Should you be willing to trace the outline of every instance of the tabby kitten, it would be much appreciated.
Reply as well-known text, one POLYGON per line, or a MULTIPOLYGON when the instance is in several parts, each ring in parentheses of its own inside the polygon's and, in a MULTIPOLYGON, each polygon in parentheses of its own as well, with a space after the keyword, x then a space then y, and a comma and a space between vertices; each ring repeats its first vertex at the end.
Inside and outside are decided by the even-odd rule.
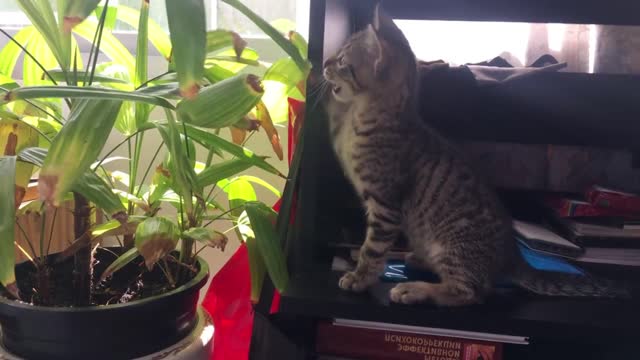
POLYGON ((343 275, 338 285, 345 290, 363 291, 376 282, 385 262, 385 255, 401 232, 409 239, 413 251, 407 258, 408 263, 433 271, 440 276, 440 283, 408 282, 397 284, 390 292, 391 301, 408 304, 430 301, 440 305, 459 306, 481 302, 490 291, 497 275, 506 275, 516 284, 535 293, 551 295, 586 296, 617 296, 626 292, 612 287, 608 281, 562 274, 553 274, 534 270, 522 259, 513 236, 511 219, 490 187, 482 182, 452 146, 421 120, 416 106, 417 72, 416 60, 407 40, 391 19, 376 7, 373 23, 366 29, 353 35, 337 54, 325 62, 323 76, 332 88, 327 105, 333 146, 342 167, 361 199, 367 214, 367 231, 356 269, 343 275))

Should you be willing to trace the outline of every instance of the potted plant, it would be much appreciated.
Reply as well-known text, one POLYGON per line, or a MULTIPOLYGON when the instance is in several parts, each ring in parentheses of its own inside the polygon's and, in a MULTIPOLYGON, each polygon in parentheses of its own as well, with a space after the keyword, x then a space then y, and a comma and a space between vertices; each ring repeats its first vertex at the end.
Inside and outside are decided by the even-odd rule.
POLYGON ((97 1, 57 1, 57 14, 47 0, 17 0, 33 25, 20 31, 0 54, 0 68, 3 92, 0 114, 9 130, 3 133, 4 153, 0 160, 0 284, 0 321, 3 345, 10 352, 29 359, 94 359, 133 358, 153 353, 182 339, 195 327, 198 293, 208 278, 208 266, 198 255, 204 246, 224 248, 228 236, 209 225, 229 219, 240 238, 254 244, 255 274, 269 274, 279 289, 286 287, 286 268, 273 225, 274 212, 258 201, 246 185, 250 181, 272 188, 259 178, 235 175, 253 167, 284 176, 263 157, 242 146, 247 131, 263 128, 278 155, 282 157, 278 137, 267 106, 262 100, 265 91, 262 80, 280 81, 294 91, 310 70, 301 53, 305 43, 287 39, 236 0, 224 0, 247 15, 290 55, 266 67, 238 34, 225 30, 206 31, 203 1, 166 1, 170 33, 169 37, 148 18, 149 1, 141 1, 140 11, 97 1), (50 235, 42 228, 39 239, 31 239, 23 251, 30 260, 16 266, 14 256, 15 215, 27 210, 41 211, 42 218, 55 217, 64 202, 73 202, 74 236, 69 247, 60 253, 49 254, 50 235), (116 18, 138 28, 137 51, 133 57, 109 31, 109 22, 116 18), (35 74, 30 74, 33 83, 22 87, 10 78, 17 56, 1 56, 22 52, 35 74), (150 79, 147 70, 149 42, 167 59, 167 72, 150 79), (119 145, 128 148, 126 159, 111 156, 113 151, 103 148, 114 128, 125 137, 119 145), (153 132, 163 140, 148 165, 140 162, 145 142, 153 132), (23 189, 35 168, 38 172, 38 200, 22 203, 23 189), (89 59, 84 63, 76 46, 75 36, 83 37, 92 43, 89 59), (119 161, 128 163, 128 172, 111 172, 106 164, 119 161), (232 130, 234 141, 228 141, 217 134, 224 127, 232 130), (227 192, 230 205, 222 205, 216 195, 227 192), (197 161, 202 150, 207 161, 197 161), (250 72, 263 72, 262 79, 250 72), (34 44, 41 47, 34 56, 34 44), (110 61, 98 61, 104 54, 110 61))

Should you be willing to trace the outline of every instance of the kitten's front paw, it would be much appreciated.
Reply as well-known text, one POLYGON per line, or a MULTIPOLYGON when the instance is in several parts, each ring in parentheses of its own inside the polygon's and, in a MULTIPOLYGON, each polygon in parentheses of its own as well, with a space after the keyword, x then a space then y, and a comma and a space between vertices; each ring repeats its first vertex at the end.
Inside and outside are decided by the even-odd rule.
POLYGON ((425 302, 428 298, 429 293, 428 292, 429 285, 423 283, 413 282, 409 282, 407 283, 400 283, 390 290, 390 298, 393 302, 397 303, 408 304, 415 304, 425 302))
POLYGON ((356 274, 355 272, 348 272, 343 275, 339 281, 339 287, 345 290, 357 292, 361 292, 365 290, 374 282, 369 281, 365 278, 356 274))

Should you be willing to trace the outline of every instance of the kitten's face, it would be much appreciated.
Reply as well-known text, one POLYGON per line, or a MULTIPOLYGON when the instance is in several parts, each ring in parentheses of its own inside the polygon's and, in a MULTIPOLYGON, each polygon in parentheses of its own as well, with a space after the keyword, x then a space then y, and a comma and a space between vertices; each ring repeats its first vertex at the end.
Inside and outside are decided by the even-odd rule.
POLYGON ((376 8, 373 24, 369 25, 366 29, 354 34, 336 54, 325 62, 323 74, 325 79, 331 84, 331 96, 339 102, 350 103, 359 95, 371 92, 381 93, 405 90, 412 82, 416 68, 415 58, 406 39, 390 18, 383 14, 376 8))
POLYGON ((330 58, 325 62, 323 74, 325 78, 331 85, 332 96, 337 100, 341 102, 351 102, 356 95, 375 85, 374 72, 374 61, 379 55, 379 50, 376 44, 372 42, 371 36, 368 29, 361 32, 354 34, 344 46, 339 51, 336 55, 330 58))

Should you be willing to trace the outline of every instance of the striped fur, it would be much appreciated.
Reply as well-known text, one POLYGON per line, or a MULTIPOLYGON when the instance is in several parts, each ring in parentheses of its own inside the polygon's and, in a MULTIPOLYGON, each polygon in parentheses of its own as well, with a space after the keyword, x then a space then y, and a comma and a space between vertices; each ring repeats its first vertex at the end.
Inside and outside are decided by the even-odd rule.
POLYGON ((417 74, 415 57, 407 41, 391 19, 376 11, 373 24, 353 36, 335 56, 325 62, 324 77, 332 88, 327 104, 333 146, 342 167, 361 199, 367 214, 367 230, 357 267, 353 272, 346 273, 340 280, 339 286, 345 290, 362 291, 376 282, 385 262, 385 255, 400 233, 405 233, 414 251, 407 258, 408 262, 436 272, 441 279, 441 283, 407 282, 393 288, 390 295, 394 302, 411 303, 431 301, 441 305, 456 306, 481 302, 490 291, 497 276, 506 274, 522 287, 536 293, 551 295, 588 296, 616 296, 624 292, 615 290, 607 283, 558 275, 542 274, 528 267, 519 254, 512 233, 511 220, 491 188, 484 183, 451 145, 421 120, 417 112, 415 95, 417 74))

